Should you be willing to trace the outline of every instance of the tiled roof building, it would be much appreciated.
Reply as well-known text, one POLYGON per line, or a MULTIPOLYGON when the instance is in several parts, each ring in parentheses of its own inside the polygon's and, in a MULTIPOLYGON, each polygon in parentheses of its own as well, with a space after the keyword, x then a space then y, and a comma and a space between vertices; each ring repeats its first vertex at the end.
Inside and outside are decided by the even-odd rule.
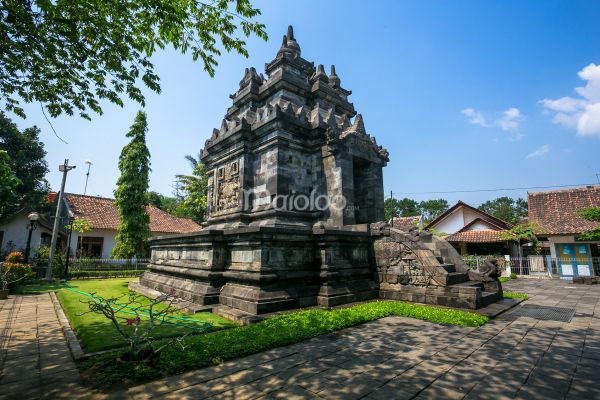
POLYGON ((600 186, 592 186, 580 188, 531 193, 528 193, 529 221, 537 223, 543 228, 542 234, 554 235, 567 234, 579 234, 585 231, 594 229, 598 224, 592 221, 585 220, 579 216, 578 210, 582 208, 595 207, 600 207, 600 186))
MULTIPOLYGON (((118 210, 114 204, 114 199, 76 194, 66 193, 66 197, 70 210, 75 218, 84 218, 90 222, 95 229, 103 229, 116 230, 118 226, 119 222, 118 210)), ((189 233, 199 231, 202 227, 190 219, 177 217, 171 215, 153 206, 148 206, 147 209, 150 219, 150 231, 153 233, 189 233)))

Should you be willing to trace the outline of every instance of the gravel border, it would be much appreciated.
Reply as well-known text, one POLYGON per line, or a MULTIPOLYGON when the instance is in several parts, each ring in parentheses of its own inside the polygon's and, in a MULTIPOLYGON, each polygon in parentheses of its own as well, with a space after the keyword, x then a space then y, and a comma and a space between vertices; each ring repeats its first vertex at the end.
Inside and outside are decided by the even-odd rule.
POLYGON ((86 357, 83 351, 80 343, 77 337, 72 329, 59 301, 58 300, 54 292, 50 292, 50 296, 55 309, 55 311, 59 320, 70 351, 74 360, 79 360, 86 357))

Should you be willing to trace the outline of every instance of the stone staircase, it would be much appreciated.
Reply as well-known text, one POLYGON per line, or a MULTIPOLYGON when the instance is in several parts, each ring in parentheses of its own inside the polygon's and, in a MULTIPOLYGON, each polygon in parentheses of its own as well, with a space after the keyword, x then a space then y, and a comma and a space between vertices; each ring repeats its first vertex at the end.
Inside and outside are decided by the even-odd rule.
POLYGON ((501 285, 497 280, 472 270, 466 265, 453 247, 447 242, 427 232, 405 232, 392 228, 375 241, 375 255, 379 277, 381 298, 410 301, 464 308, 479 309, 503 299, 501 285))

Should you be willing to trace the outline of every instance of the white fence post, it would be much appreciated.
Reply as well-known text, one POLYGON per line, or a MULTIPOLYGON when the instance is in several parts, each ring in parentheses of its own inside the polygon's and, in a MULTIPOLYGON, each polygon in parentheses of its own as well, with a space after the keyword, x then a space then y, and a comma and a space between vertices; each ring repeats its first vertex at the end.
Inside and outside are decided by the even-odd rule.
POLYGON ((506 267, 505 269, 505 273, 510 277, 512 273, 511 270, 511 262, 510 255, 504 255, 505 263, 506 267))

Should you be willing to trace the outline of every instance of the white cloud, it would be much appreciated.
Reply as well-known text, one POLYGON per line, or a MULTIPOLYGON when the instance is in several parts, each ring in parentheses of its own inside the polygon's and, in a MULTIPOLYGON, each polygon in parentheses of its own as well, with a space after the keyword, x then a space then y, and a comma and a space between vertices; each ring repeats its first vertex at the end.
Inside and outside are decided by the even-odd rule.
POLYGON ((470 107, 461 110, 461 113, 467 117, 470 124, 477 125, 487 128, 494 126, 498 127, 505 131, 512 131, 509 139, 513 141, 521 139, 524 135, 517 131, 519 127, 520 122, 524 117, 520 110, 515 107, 511 107, 501 112, 501 117, 497 119, 492 123, 489 123, 483 114, 479 111, 470 107))
POLYGON ((522 118, 522 114, 521 114, 520 110, 514 107, 512 107, 502 112, 502 117, 496 120, 495 124, 505 131, 510 130, 516 129, 519 127, 519 123, 522 118))
POLYGON ((578 76, 587 82, 585 86, 575 88, 575 92, 580 96, 578 97, 566 96, 555 100, 549 99, 544 99, 539 102, 547 111, 555 113, 551 121, 573 130, 575 130, 579 136, 595 136, 600 137, 600 66, 592 63, 578 72, 578 76))
POLYGON ((487 127, 488 125, 482 113, 472 108, 466 108, 462 110, 461 109, 461 113, 468 117, 468 121, 470 124, 482 126, 483 127, 487 127))
POLYGON ((528 154, 527 154, 526 158, 529 159, 534 158, 541 157, 545 155, 550 152, 550 148, 549 144, 545 144, 540 147, 534 151, 528 154))

